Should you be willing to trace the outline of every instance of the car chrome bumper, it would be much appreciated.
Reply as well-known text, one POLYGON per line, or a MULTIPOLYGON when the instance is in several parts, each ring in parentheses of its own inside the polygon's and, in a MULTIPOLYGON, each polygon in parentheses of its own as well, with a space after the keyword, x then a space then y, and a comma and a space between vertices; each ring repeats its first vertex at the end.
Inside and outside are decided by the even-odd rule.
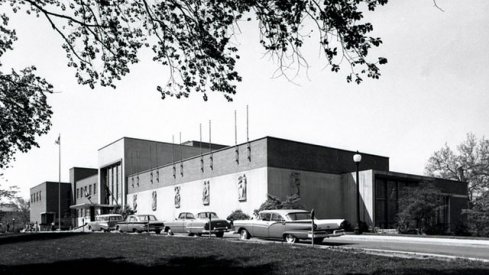
POLYGON ((208 232, 212 233, 227 232, 229 231, 228 228, 224 227, 220 228, 214 228, 211 230, 210 231, 206 229, 204 229, 200 232, 205 233, 210 233, 208 232))
MULTIPOLYGON (((345 233, 343 229, 337 229, 339 230, 334 230, 333 233, 321 232, 314 233, 314 238, 319 238, 334 237, 338 237, 344 235, 345 235, 345 233)), ((311 232, 308 233, 308 238, 312 238, 313 237, 311 232)))

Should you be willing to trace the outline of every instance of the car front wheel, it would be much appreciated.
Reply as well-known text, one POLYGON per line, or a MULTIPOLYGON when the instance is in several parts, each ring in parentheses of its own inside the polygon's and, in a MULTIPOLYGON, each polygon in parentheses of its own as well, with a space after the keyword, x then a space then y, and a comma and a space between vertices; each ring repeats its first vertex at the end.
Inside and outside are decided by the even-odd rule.
POLYGON ((217 234, 216 232, 216 237, 221 238, 223 237, 224 233, 225 232, 218 232, 217 234))
POLYGON ((288 243, 295 243, 297 242, 297 238, 294 236, 290 234, 286 234, 288 235, 285 235, 285 241, 288 243))
POLYGON ((241 240, 245 240, 250 239, 250 235, 248 231, 245 229, 241 229, 240 232, 240 238, 241 240))

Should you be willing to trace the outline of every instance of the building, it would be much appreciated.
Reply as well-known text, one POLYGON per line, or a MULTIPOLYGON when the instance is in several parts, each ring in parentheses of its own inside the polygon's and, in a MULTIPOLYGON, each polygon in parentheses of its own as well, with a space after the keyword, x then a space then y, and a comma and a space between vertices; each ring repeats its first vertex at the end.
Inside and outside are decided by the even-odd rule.
MULTIPOLYGON (((171 220, 181 212, 215 211, 220 217, 226 217, 234 210, 239 209, 248 214, 252 214, 267 198, 268 194, 284 199, 288 196, 297 195, 301 197, 301 203, 308 209, 315 209, 318 217, 325 218, 343 218, 353 222, 356 220, 356 197, 355 164, 352 159, 355 152, 270 137, 266 137, 235 146, 221 149, 192 157, 137 173, 128 174, 127 203, 135 210, 141 213, 153 213, 164 220, 171 220)), ((362 160, 359 166, 360 210, 360 219, 371 227, 394 228, 399 205, 400 189, 405 186, 416 186, 423 182, 431 182, 442 191, 445 202, 444 210, 439 214, 439 223, 444 225, 447 230, 454 230, 460 218, 460 211, 467 206, 467 187, 466 183, 393 172, 389 171, 389 158, 365 153, 362 153, 362 160)))
POLYGON ((47 181, 35 186, 30 189, 30 223, 37 224, 43 229, 49 229, 53 223, 58 226, 59 217, 61 217, 61 228, 68 229, 71 225, 71 214, 69 208, 71 204, 71 184, 66 182, 55 182, 47 181))
MULTIPOLYGON (((357 217, 356 206, 357 183, 355 176, 356 166, 352 158, 356 152, 271 137, 265 137, 234 146, 227 146, 193 141, 177 144, 123 137, 98 150, 99 167, 95 169, 81 168, 71 168, 70 176, 75 223, 80 226, 84 221, 92 220, 96 214, 109 212, 121 206, 128 206, 139 213, 151 213, 164 220, 173 220, 181 212, 213 211, 225 219, 232 211, 239 209, 251 215, 271 195, 284 199, 289 196, 299 196, 306 209, 314 209, 319 218, 344 218, 354 223, 357 217)), ((423 182, 430 182, 442 191, 444 206, 437 217, 437 222, 451 232, 461 220, 460 210, 467 207, 467 183, 388 171, 390 158, 361 152, 362 160, 359 165, 360 219, 371 227, 386 228, 395 228, 402 187, 417 187, 423 182)))
POLYGON ((72 226, 77 227, 83 225, 87 221, 94 220, 95 215, 99 214, 104 211, 109 211, 114 208, 111 206, 99 204, 97 191, 99 187, 98 178, 98 169, 94 168, 88 168, 74 167, 70 169, 70 181, 72 193, 72 203, 70 207, 72 219, 72 226))

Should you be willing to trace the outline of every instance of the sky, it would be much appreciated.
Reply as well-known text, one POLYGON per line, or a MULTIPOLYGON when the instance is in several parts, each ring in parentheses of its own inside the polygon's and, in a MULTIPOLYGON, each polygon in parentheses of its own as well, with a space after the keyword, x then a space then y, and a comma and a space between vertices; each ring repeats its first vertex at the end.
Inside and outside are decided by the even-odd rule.
POLYGON ((23 154, 19 153, 0 179, 0 186, 18 185, 23 197, 29 197, 29 188, 46 181, 58 181, 58 148, 54 141, 61 133, 61 181, 69 181, 69 167, 97 167, 97 149, 124 136, 169 142, 181 132, 183 140, 199 140, 199 123, 203 125, 203 139, 208 140, 208 121, 212 119, 212 142, 234 145, 234 110, 237 111, 238 143, 246 141, 246 106, 249 105, 249 131, 251 140, 267 136, 277 137, 390 157, 390 171, 423 174, 428 158, 445 144, 454 147, 465 139, 468 131, 479 137, 489 136, 489 1, 483 0, 458 1, 454 0, 437 0, 444 12, 435 8, 431 0, 391 1, 373 13, 365 13, 365 19, 374 25, 373 35, 382 37, 384 44, 371 54, 388 58, 389 62, 381 68, 381 80, 367 79, 360 85, 345 82, 346 72, 331 73, 321 57, 318 42, 310 40, 303 50, 310 67, 291 82, 284 78, 273 78, 276 66, 260 45, 256 21, 241 25, 241 33, 236 38, 241 58, 237 66, 243 79, 233 102, 229 103, 219 94, 211 94, 209 101, 204 102, 199 94, 185 99, 168 98, 162 101, 156 89, 156 85, 165 83, 168 78, 167 69, 151 62, 150 52, 142 52, 140 57, 144 61, 130 67, 131 73, 117 83, 117 89, 79 86, 61 48, 61 40, 44 19, 20 14, 12 15, 10 25, 16 29, 19 39, 14 45, 14 50, 6 53, 2 60, 4 72, 10 68, 20 69, 35 64, 40 74, 53 84, 57 92, 47 97, 53 110, 52 127, 49 133, 37 139, 40 147, 23 154))

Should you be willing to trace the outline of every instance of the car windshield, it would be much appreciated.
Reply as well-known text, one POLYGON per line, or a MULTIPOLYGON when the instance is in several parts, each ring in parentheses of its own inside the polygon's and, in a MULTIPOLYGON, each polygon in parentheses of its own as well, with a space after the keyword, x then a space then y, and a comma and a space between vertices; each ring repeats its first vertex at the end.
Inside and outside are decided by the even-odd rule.
POLYGON ((291 220, 310 220, 311 218, 311 214, 308 212, 297 212, 295 213, 291 213, 287 214, 287 217, 291 220))
POLYGON ((209 219, 209 215, 212 219, 218 219, 218 216, 213 212, 202 212, 198 214, 198 218, 201 219, 209 219))
POLYGON ((153 215, 138 215, 139 220, 142 221, 156 221, 156 217, 153 215))

